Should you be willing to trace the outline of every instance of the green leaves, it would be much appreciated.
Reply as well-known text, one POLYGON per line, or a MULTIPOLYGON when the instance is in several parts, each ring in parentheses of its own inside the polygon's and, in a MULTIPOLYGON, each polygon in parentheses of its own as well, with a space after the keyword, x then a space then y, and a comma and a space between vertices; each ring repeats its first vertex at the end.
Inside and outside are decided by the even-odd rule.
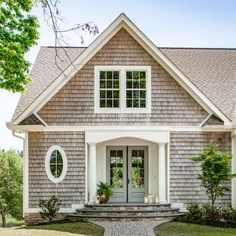
POLYGON ((6 0, 4 1, 0 0, 0 88, 2 88, 14 92, 25 92, 25 85, 30 82, 29 69, 30 63, 24 59, 26 52, 28 52, 31 46, 35 45, 38 38, 38 25, 36 17, 28 14, 31 9, 33 4, 31 0, 6 0))
POLYGON ((0 151, 0 210, 1 212, 3 208, 6 208, 8 213, 14 217, 18 219, 22 219, 22 206, 23 172, 22 159, 15 151, 11 150, 6 152, 4 151, 0 151))
POLYGON ((206 148, 200 153, 194 157, 190 158, 194 161, 200 162, 201 172, 198 177, 201 182, 202 187, 204 187, 207 195, 211 202, 214 207, 215 202, 218 197, 223 197, 226 191, 230 191, 230 187, 229 189, 226 185, 227 181, 228 183, 234 176, 235 178, 236 174, 232 174, 230 168, 231 154, 227 153, 220 152, 216 150, 218 146, 216 144, 206 148))
POLYGON ((52 221, 54 217, 55 217, 57 212, 59 211, 61 203, 61 200, 57 197, 53 195, 49 200, 44 200, 40 199, 39 203, 39 207, 40 207, 42 211, 40 213, 44 219, 49 219, 47 220, 52 221))

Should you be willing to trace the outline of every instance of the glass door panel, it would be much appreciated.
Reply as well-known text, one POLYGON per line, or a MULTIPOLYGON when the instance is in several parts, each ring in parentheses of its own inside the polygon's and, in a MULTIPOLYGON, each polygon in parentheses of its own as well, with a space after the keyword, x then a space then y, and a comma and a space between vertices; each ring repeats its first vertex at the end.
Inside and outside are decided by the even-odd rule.
POLYGON ((109 202, 126 202, 127 200, 127 170, 126 172, 127 166, 127 156, 126 147, 124 146, 118 147, 120 146, 110 146, 108 147, 107 148, 107 182, 112 185, 113 189, 113 195, 114 196, 110 197, 109 202))
POLYGON ((145 193, 147 192, 147 147, 129 147, 128 150, 128 201, 131 202, 143 202, 145 193))

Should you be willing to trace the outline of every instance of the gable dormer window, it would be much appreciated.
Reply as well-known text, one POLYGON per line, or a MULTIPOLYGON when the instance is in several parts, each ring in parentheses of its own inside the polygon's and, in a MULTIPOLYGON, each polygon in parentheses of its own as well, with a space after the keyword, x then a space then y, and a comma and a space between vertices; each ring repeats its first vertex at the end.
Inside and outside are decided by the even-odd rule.
POLYGON ((151 66, 95 66, 95 78, 94 95, 95 113, 151 113, 151 66))

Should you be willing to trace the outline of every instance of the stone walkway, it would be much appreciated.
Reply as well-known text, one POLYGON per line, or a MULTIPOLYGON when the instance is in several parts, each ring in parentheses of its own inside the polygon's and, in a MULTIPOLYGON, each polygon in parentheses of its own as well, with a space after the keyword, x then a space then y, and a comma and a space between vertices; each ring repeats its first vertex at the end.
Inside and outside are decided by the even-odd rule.
POLYGON ((155 236, 153 229, 155 227, 160 224, 167 222, 168 222, 172 219, 161 218, 163 219, 155 220, 143 220, 133 221, 129 220, 113 221, 91 221, 91 222, 100 226, 104 228, 105 230, 104 236, 155 236))

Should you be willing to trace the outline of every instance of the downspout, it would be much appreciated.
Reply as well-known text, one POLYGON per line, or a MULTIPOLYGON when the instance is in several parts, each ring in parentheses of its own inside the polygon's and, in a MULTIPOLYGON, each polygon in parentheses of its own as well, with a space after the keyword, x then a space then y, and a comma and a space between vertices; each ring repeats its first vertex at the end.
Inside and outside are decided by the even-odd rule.
POLYGON ((25 132, 25 137, 18 135, 12 129, 12 135, 17 138, 19 138, 23 140, 23 218, 25 218, 25 215, 28 208, 28 134, 29 133, 25 132))
POLYGON ((23 140, 24 143, 25 139, 25 138, 21 136, 17 135, 16 135, 14 131, 12 131, 12 135, 17 138, 19 138, 23 140))

